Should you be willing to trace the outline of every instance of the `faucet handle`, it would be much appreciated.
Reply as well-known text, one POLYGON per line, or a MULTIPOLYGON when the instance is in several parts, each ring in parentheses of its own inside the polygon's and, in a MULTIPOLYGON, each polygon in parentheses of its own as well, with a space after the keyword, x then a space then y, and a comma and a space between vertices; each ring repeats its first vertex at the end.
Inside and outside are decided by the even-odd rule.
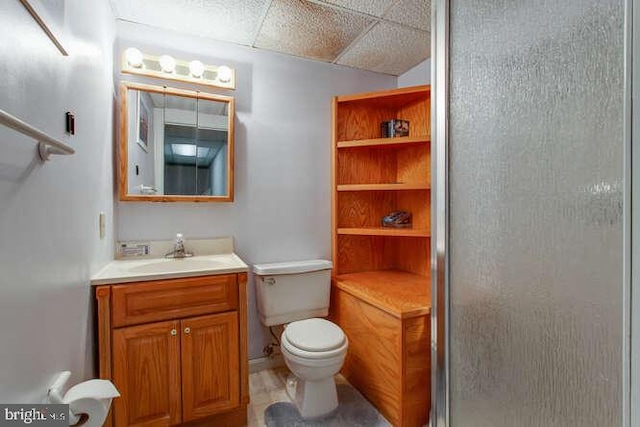
POLYGON ((173 246, 173 250, 168 253, 165 257, 172 258, 182 258, 189 257, 193 256, 193 253, 187 252, 185 249, 183 234, 181 233, 177 233, 173 246))

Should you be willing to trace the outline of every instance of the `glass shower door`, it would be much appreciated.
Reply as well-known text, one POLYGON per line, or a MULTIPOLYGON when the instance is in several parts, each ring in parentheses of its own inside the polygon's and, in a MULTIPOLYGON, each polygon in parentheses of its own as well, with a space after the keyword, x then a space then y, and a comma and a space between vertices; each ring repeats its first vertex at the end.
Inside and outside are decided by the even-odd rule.
POLYGON ((625 62, 625 2, 610 0, 529 1, 453 0, 449 1, 449 96, 448 189, 449 395, 449 425, 462 427, 595 426, 622 426, 625 304, 624 248, 625 62))

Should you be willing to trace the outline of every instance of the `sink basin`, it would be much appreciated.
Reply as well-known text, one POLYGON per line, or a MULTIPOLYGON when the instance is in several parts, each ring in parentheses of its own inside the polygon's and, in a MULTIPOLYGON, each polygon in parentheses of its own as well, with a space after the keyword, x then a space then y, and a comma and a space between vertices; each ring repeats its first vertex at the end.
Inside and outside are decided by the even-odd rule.
POLYGON ((148 273, 152 274, 157 273, 166 273, 181 272, 199 270, 205 270, 219 268, 223 267, 229 263, 219 260, 212 260, 192 259, 186 258, 184 259, 168 259, 156 261, 141 265, 137 265, 129 268, 129 271, 133 273, 148 273))
POLYGON ((195 252, 194 256, 181 259, 171 259, 163 257, 165 253, 171 249, 173 242, 169 241, 163 241, 151 242, 149 257, 126 256, 127 254, 116 254, 116 258, 105 266, 91 278, 91 285, 102 285, 165 280, 202 276, 241 273, 248 272, 248 267, 233 251, 233 239, 229 237, 212 239, 195 239, 190 242, 188 249, 195 252))

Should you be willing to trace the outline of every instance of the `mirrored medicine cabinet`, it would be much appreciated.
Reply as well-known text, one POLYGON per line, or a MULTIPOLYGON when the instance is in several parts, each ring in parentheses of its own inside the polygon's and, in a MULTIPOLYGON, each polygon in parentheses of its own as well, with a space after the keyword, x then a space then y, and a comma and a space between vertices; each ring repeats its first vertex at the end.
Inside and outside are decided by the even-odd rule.
POLYGON ((234 98, 232 97, 159 86, 123 82, 120 86, 119 194, 122 201, 187 202, 233 202, 234 166, 234 98))

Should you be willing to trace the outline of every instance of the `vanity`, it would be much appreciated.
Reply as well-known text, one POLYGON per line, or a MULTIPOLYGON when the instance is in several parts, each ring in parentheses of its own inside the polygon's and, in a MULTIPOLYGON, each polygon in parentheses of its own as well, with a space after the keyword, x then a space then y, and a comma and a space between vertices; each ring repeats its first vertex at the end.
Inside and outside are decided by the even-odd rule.
MULTIPOLYGON (((232 238, 189 240, 187 246, 196 256, 186 256, 181 245, 180 257, 165 258, 172 248, 171 241, 119 244, 117 258, 91 279, 96 302, 97 359, 100 378, 112 380, 122 396, 115 399, 105 425, 114 427, 133 426, 213 425, 234 427, 246 424, 249 399, 247 333, 247 265, 235 254, 232 238)), ((121 81, 119 87, 118 142, 118 200, 126 202, 234 202, 234 97, 173 87, 121 81)), ((233 78, 229 83, 213 86, 234 90, 233 78)), ((201 84, 203 79, 186 79, 188 84, 201 84)), ((166 74, 151 73, 150 77, 164 77, 166 74)), ((154 69, 150 63, 139 71, 154 69)))
MULTIPOLYGON (((114 260, 92 279, 97 306, 96 315, 99 370, 100 378, 112 380, 122 396, 114 400, 106 426, 168 426, 184 424, 195 425, 237 426, 246 424, 249 398, 247 339, 247 266, 234 252, 231 238, 193 242, 206 254, 182 259, 169 259, 144 256, 134 260, 114 260)), ((158 247, 163 248, 167 243, 158 243, 158 247)))

